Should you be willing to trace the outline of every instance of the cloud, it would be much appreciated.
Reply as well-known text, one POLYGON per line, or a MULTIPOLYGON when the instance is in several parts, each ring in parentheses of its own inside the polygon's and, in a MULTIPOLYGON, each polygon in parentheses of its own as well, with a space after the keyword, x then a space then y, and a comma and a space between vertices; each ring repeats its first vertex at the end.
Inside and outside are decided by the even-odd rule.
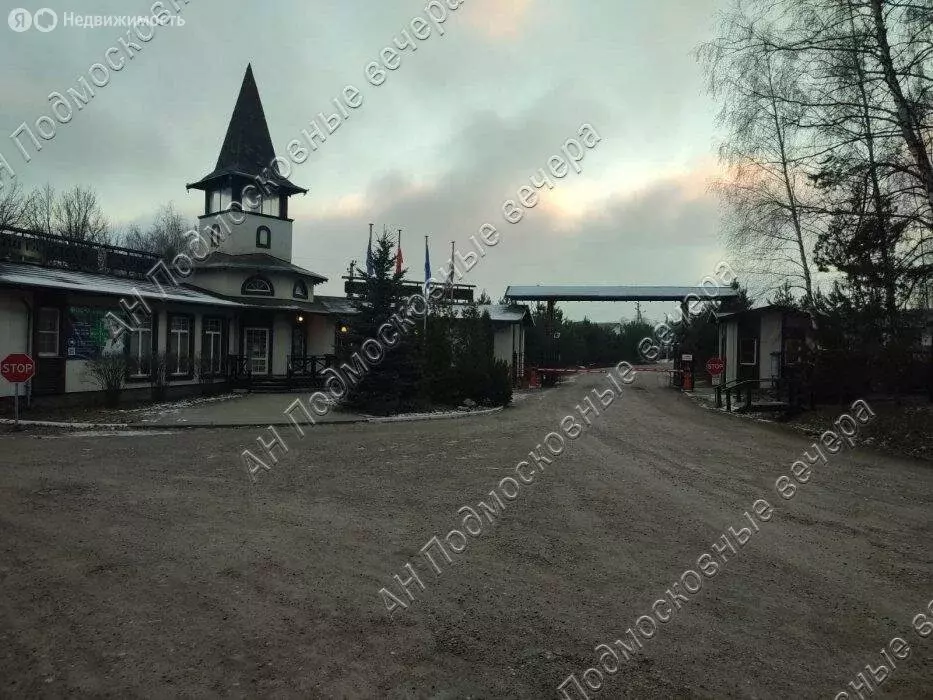
POLYGON ((469 9, 467 23, 488 37, 496 40, 513 39, 520 35, 528 23, 528 16, 532 7, 532 0, 471 0, 469 9))

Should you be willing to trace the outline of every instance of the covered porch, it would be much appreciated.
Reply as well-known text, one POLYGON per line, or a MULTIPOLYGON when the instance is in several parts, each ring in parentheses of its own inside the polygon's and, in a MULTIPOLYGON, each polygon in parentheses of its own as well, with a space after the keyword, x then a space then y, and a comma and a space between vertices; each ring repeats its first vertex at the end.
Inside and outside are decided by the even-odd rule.
POLYGON ((226 357, 224 373, 232 386, 245 389, 278 391, 312 387, 320 384, 320 375, 325 369, 336 365, 346 343, 350 321, 356 310, 344 299, 320 296, 311 301, 251 300, 250 308, 239 313, 230 352, 226 357))

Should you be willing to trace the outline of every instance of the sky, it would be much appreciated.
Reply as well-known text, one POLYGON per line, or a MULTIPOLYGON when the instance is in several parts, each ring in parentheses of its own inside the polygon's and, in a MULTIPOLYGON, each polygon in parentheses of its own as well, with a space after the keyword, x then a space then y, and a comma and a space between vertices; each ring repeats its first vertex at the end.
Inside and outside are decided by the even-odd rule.
MULTIPOLYGON (((135 222, 147 226, 159 206, 170 201, 190 219, 202 213, 203 193, 184 187, 213 170, 247 63, 251 62, 276 150, 281 155, 318 112, 333 113, 331 102, 349 83, 359 88, 364 100, 304 164, 294 166, 290 179, 310 192, 291 198, 289 214, 294 220, 293 262, 330 278, 315 292, 339 295, 350 259, 364 260, 369 223, 403 230, 403 252, 413 279, 423 277, 424 235, 429 236, 433 268, 447 260, 452 239, 463 249, 487 221, 500 231, 500 240, 463 279, 499 299, 508 284, 599 284, 694 285, 727 258, 719 239, 720 207, 708 184, 717 175, 715 105, 706 92, 704 77, 694 55, 697 44, 712 37, 719 0, 466 0, 443 22, 444 29, 402 53, 401 64, 379 87, 368 83, 364 70, 424 9, 426 0, 271 0, 258 4, 192 0, 182 10, 185 26, 155 27, 153 37, 102 89, 37 151, 26 141, 32 162, 26 163, 12 140, 0 137, 0 151, 28 189, 48 182, 60 190, 79 184, 94 188, 116 232, 135 222), (582 170, 539 190, 539 201, 516 225, 505 222, 501 209, 585 123, 591 124, 602 138, 581 163, 582 170)), ((64 26, 63 16, 78 4, 56 0, 4 2, 4 17, 17 8, 55 10, 60 21, 53 31, 16 31, 0 24, 0 70, 5 88, 0 106, 0 132, 8 134, 50 112, 49 92, 65 92, 125 34, 128 28, 64 26)), ((84 0, 79 15, 148 15, 151 3, 122 0, 84 0)), ((633 304, 566 304, 567 316, 603 321, 635 316, 633 304)), ((673 305, 647 304, 642 310, 657 319, 673 305)))

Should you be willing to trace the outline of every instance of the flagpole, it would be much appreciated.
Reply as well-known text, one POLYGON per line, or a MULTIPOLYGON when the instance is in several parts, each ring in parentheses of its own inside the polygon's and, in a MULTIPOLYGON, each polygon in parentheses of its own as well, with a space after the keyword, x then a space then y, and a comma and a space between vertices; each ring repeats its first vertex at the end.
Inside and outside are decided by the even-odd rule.
POLYGON ((428 257, 428 235, 425 235, 425 280, 424 285, 425 307, 426 310, 423 325, 423 330, 425 341, 425 348, 427 348, 426 340, 428 312, 429 312, 429 301, 430 297, 428 285, 429 274, 428 257))
POLYGON ((455 259, 455 241, 451 241, 451 266, 449 274, 449 300, 452 305, 453 302, 453 285, 454 281, 455 259))

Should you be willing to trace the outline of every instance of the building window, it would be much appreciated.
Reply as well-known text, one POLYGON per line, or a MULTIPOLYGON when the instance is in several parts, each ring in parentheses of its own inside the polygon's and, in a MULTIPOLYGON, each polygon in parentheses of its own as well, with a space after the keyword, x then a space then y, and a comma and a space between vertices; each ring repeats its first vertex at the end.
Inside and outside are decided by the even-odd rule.
POLYGON ((270 296, 274 295, 274 290, 270 281, 260 275, 256 275, 247 279, 242 285, 241 292, 244 295, 251 295, 270 296))
POLYGON ((293 297, 300 299, 309 299, 308 287, 303 280, 296 280, 293 290, 293 297))
POLYGON ((169 356, 168 369, 172 375, 186 375, 190 373, 191 329, 191 318, 184 316, 171 316, 169 323, 169 337, 168 348, 169 356))
POLYGON ((151 325, 147 327, 140 327, 128 333, 128 341, 127 348, 129 371, 130 377, 148 377, 151 372, 152 346, 152 329, 151 325))
POLYGON ((757 339, 753 338, 744 338, 740 340, 739 347, 739 364, 747 366, 756 365, 757 363, 757 339))
POLYGON ((206 232, 208 235, 208 240, 207 242, 210 250, 216 249, 223 242, 225 237, 221 232, 220 228, 217 224, 211 224, 208 228, 206 232))
POLYGON ((201 358, 202 369, 205 373, 213 375, 220 375, 222 368, 223 336, 223 319, 217 318, 203 318, 203 324, 201 358))
POLYGON ((271 194, 263 198, 262 202, 261 211, 262 214, 270 216, 279 217, 280 215, 280 207, 279 196, 275 194, 271 194))
POLYGON ((59 355, 60 313, 58 309, 52 308, 39 308, 37 327, 37 352, 39 356, 43 356, 50 357, 59 355))
POLYGON ((232 191, 230 187, 211 191, 210 198, 210 211, 207 213, 214 213, 224 211, 229 208, 230 208, 232 200, 232 191))
POLYGON ((251 184, 243 188, 241 194, 241 202, 243 211, 250 212, 261 212, 262 204, 262 195, 256 186, 251 184))
POLYGON ((265 226, 261 226, 257 228, 256 235, 256 247, 269 249, 271 245, 271 233, 269 228, 265 226))

